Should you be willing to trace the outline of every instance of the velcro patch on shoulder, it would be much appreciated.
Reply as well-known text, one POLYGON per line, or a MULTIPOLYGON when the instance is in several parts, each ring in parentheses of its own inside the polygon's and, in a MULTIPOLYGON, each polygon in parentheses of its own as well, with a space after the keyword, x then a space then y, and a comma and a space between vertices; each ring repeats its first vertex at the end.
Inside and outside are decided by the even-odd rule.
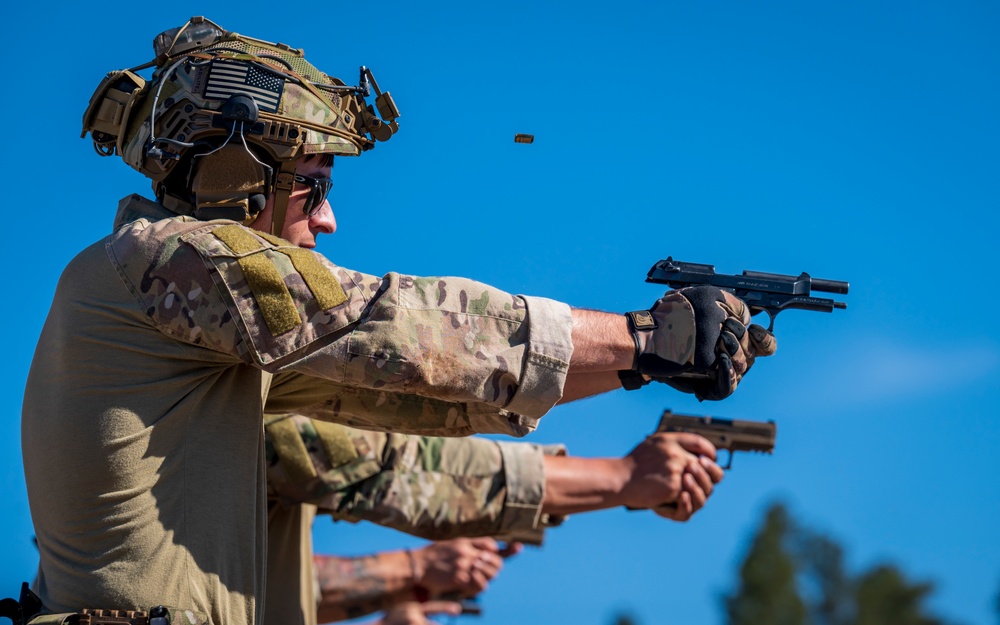
POLYGON ((200 285, 226 309, 218 312, 218 305, 204 324, 208 326, 220 317, 224 320, 232 319, 238 345, 255 364, 267 367, 317 341, 338 339, 334 335, 361 318, 369 302, 370 282, 379 283, 377 279, 338 267, 316 252, 296 247, 285 241, 231 222, 209 222, 179 238, 179 243, 194 249, 197 255, 190 258, 198 270, 206 269, 206 279, 200 285))
POLYGON ((248 285, 259 307, 270 332, 274 335, 280 335, 301 324, 301 320, 293 299, 280 273, 267 256, 259 253, 267 249, 256 237, 241 226, 233 225, 220 227, 213 230, 213 234, 236 254, 249 254, 238 259, 238 263, 242 269, 248 285))
POLYGON ((284 333, 301 324, 301 320, 293 299, 280 273, 268 257, 263 254, 254 254, 237 259, 270 332, 276 336, 284 333))
POLYGON ((295 424, 294 419, 287 418, 276 421, 265 426, 267 434, 290 480, 301 483, 314 478, 318 475, 307 449, 295 424))
POLYGON ((302 248, 288 248, 279 250, 290 258, 295 269, 303 278, 306 284, 314 296, 321 310, 326 310, 342 304, 348 300, 347 296, 339 282, 331 272, 319 262, 314 253, 302 248))
POLYGON ((338 468, 356 459, 359 455, 354 443, 346 430, 341 425, 320 420, 312 419, 312 423, 327 454, 331 468, 338 468))
POLYGON ((245 254, 260 251, 264 249, 264 245, 255 237, 243 227, 236 225, 226 225, 212 230, 213 235, 228 246, 235 254, 245 254))
POLYGON ((269 233, 258 233, 262 238, 281 248, 277 250, 289 257, 298 273, 302 276, 308 287, 316 299, 321 310, 326 310, 344 303, 348 298, 338 280, 319 262, 314 253, 302 248, 298 248, 288 241, 269 233))

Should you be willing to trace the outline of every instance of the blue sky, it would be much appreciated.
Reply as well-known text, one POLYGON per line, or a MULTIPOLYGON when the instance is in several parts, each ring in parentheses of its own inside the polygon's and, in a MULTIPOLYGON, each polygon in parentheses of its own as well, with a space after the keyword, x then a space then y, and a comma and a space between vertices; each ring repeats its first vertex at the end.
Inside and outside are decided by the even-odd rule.
MULTIPOLYGON (((1000 344, 995 327, 1000 155, 1000 7, 988 2, 763 2, 396 3, 282 6, 250 1, 210 13, 195 3, 143 4, 95 19, 92 7, 48 5, 43 17, 14 7, 7 67, 27 66, 9 74, 0 108, 8 124, 4 162, 8 183, 8 304, 2 310, 9 351, 0 433, 0 527, 5 543, 0 588, 12 595, 36 565, 19 452, 18 414, 30 358, 60 270, 77 251, 108 232, 118 198, 148 189, 147 181, 116 159, 99 159, 79 134, 80 117, 94 88, 107 71, 145 63, 155 34, 202 13, 227 29, 304 48, 312 63, 352 84, 365 63, 402 110, 399 135, 361 158, 338 160, 332 197, 340 229, 319 246, 334 262, 363 272, 469 276, 517 293, 548 296, 578 306, 618 311, 646 308, 661 292, 642 280, 652 263, 668 255, 733 273, 748 269, 849 280, 848 309, 830 314, 787 312, 777 318, 778 355, 759 363, 734 397, 705 404, 665 387, 615 393, 553 410, 530 440, 565 443, 578 456, 622 455, 653 427, 662 409, 779 423, 775 456, 741 455, 706 509, 685 526, 622 510, 576 516, 550 534, 546 546, 517 556, 485 596, 482 623, 605 623, 617 609, 628 609, 643 623, 721 623, 718 596, 730 588, 748 539, 769 503, 784 500, 795 516, 841 540, 854 570, 887 560, 938 586, 931 607, 963 624, 993 624, 1000 581, 1000 480, 994 459, 1000 446, 997 411, 1000 344), (517 131, 536 134, 532 146, 512 143, 517 131)), ((318 523, 317 547, 327 552, 362 553, 420 542, 373 527, 318 523)))

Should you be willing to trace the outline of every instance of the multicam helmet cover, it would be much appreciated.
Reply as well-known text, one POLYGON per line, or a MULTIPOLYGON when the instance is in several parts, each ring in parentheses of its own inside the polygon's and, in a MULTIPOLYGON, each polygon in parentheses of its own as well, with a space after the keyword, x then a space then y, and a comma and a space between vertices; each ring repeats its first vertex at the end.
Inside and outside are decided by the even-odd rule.
MULTIPOLYGON (((212 198, 178 197, 168 207, 198 215, 198 208, 226 207, 226 189, 232 188, 233 201, 247 210, 243 221, 251 221, 260 207, 246 201, 247 195, 276 193, 276 213, 283 219, 297 158, 314 154, 355 156, 396 133, 399 113, 389 93, 380 91, 369 69, 361 67, 359 86, 351 86, 318 70, 305 59, 301 50, 228 32, 205 18, 195 17, 182 26, 159 34, 154 41, 155 60, 138 67, 109 73, 93 95, 83 119, 83 135, 89 132, 99 155, 120 155, 126 163, 151 179, 159 197, 176 194, 159 183, 179 175, 190 191, 201 162, 225 156, 226 165, 209 168, 214 172, 232 172, 239 180, 211 180, 212 198), (137 72, 150 67, 156 67, 149 82, 137 72), (374 86, 377 111, 365 101, 374 86), (229 166, 241 154, 246 162, 229 166)), ((221 214, 207 209, 205 216, 216 217, 221 214)))

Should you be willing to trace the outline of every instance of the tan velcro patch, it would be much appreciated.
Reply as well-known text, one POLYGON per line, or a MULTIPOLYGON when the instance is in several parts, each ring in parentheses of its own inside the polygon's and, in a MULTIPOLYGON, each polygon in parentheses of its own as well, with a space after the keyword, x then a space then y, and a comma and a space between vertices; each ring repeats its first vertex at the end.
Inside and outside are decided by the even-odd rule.
POLYGON ((647 310, 639 311, 626 313, 632 323, 633 327, 637 330, 651 330, 656 328, 656 323, 651 313, 647 310))
POLYGON ((324 421, 313 419, 312 423, 328 456, 331 468, 337 468, 344 465, 357 458, 359 454, 351 438, 341 425, 324 421))
POLYGON ((235 225, 218 227, 213 231, 213 235, 228 246, 235 254, 251 254, 237 259, 249 287, 253 294, 266 324, 272 335, 277 336, 301 325, 301 320, 293 299, 283 279, 282 275, 266 255, 257 253, 265 249, 264 245, 243 227, 235 225))
POLYGON ((238 261, 263 317, 272 335, 277 336, 293 329, 302 323, 293 299, 278 270, 265 254, 254 254, 239 259, 238 261))
POLYGON ((287 255, 291 260, 297 272, 301 275, 316 299, 320 310, 326 310, 344 303, 348 300, 347 296, 339 282, 331 272, 319 262, 314 253, 304 249, 296 247, 288 241, 268 233, 258 233, 261 237, 275 245, 283 248, 278 251, 287 255))
POLYGON ((290 481, 298 483, 317 477, 317 472, 293 419, 282 419, 269 424, 264 427, 279 458, 288 475, 290 481))
POLYGON ((213 235, 225 244, 236 254, 246 254, 260 251, 264 249, 264 245, 245 228, 238 225, 228 225, 217 228, 212 231, 213 235))
POLYGON ((295 269, 301 275, 316 299, 320 309, 325 310, 345 303, 348 299, 340 283, 330 271, 319 262, 313 252, 300 248, 288 248, 279 251, 289 256, 295 269))

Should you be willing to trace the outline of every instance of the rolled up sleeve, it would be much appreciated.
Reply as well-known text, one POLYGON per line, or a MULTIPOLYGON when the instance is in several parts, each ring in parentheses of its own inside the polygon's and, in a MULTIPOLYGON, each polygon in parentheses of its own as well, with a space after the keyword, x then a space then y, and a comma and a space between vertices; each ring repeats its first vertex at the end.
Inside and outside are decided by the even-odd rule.
POLYGON ((566 455, 566 448, 562 445, 535 445, 516 443, 498 442, 503 462, 507 493, 500 525, 500 531, 497 537, 506 540, 538 545, 542 543, 545 529, 562 523, 565 517, 545 514, 542 507, 544 501, 545 487, 544 455, 566 455))
POLYGON ((545 298, 523 297, 531 320, 524 367, 519 388, 505 408, 511 412, 526 415, 543 415, 561 399, 573 347, 571 336, 572 320, 569 305, 545 298))

